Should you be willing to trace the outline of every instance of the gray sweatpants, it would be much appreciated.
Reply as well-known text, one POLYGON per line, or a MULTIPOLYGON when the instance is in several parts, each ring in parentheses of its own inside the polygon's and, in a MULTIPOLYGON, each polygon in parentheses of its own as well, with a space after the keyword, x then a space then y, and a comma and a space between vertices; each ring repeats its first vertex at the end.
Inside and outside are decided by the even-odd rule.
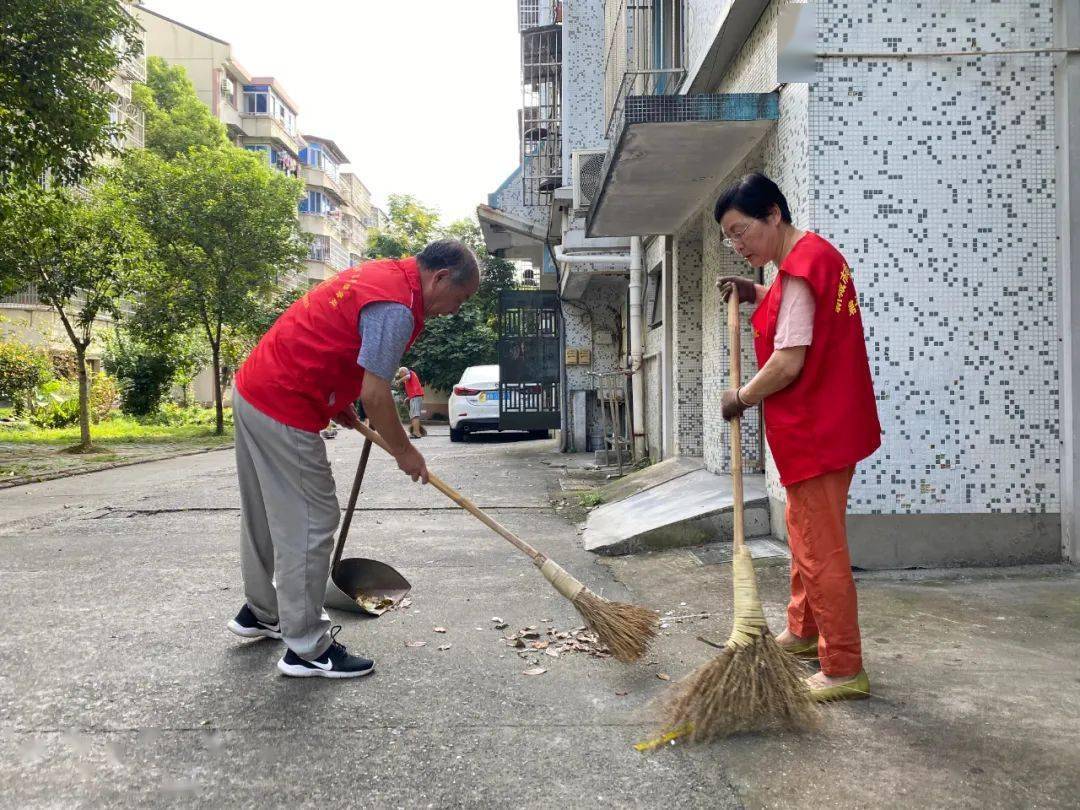
POLYGON ((279 623, 284 642, 295 653, 306 660, 320 657, 330 645, 330 621, 323 607, 333 541, 340 515, 335 486, 323 439, 317 434, 289 427, 263 414, 233 391, 236 460, 241 502, 241 565, 247 602, 260 622, 279 623))

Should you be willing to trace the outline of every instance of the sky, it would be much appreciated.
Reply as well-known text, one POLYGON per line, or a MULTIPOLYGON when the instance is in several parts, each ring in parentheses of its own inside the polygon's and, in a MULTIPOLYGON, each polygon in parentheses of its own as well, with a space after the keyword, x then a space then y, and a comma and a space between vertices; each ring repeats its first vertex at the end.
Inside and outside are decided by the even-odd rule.
POLYGON ((518 164, 516 111, 522 104, 515 0, 305 0, 301 3, 270 0, 143 0, 146 7, 232 44, 233 57, 254 76, 274 75, 298 107, 300 131, 333 139, 351 160, 353 168, 381 206, 391 193, 409 193, 438 210, 445 222, 472 215, 518 164))

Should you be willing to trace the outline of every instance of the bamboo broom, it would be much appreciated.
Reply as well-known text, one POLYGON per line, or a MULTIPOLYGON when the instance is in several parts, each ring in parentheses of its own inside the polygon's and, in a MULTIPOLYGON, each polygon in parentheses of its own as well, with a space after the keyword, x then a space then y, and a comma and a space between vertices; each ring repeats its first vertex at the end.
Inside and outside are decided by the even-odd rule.
MULTIPOLYGON (((797 729, 811 727, 817 723, 819 715, 803 679, 803 672, 795 658, 781 648, 769 631, 759 598, 751 555, 745 545, 741 439, 740 418, 731 419, 731 461, 733 485, 733 550, 734 626, 721 654, 693 672, 679 684, 677 693, 668 706, 667 731, 662 740, 685 735, 694 743, 739 732, 783 728, 797 729)), ((737 389, 741 384, 739 304, 737 292, 732 291, 728 300, 728 321, 731 386, 737 389)))
MULTIPOLYGON (((619 661, 631 662, 640 658, 656 635, 658 627, 658 618, 656 613, 640 606, 607 600, 595 594, 554 561, 521 539, 484 512, 470 500, 456 491, 429 470, 428 481, 437 489, 531 558, 534 564, 559 593, 569 599, 588 627, 619 661)), ((366 437, 389 453, 385 440, 377 433, 362 423, 356 428, 366 437)))

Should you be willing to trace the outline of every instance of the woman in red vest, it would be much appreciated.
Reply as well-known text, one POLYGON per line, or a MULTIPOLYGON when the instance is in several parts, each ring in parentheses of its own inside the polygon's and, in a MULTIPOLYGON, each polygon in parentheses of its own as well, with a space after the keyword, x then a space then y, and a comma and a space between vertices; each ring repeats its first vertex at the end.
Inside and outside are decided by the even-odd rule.
POLYGON ((745 386, 723 392, 721 411, 727 421, 761 402, 766 436, 787 496, 786 520, 792 560, 787 629, 776 638, 792 654, 820 660, 821 671, 806 681, 816 700, 868 697, 870 685, 862 663, 855 587, 851 572, 845 525, 848 490, 857 464, 880 446, 880 429, 858 302, 849 266, 835 247, 817 234, 793 227, 786 199, 772 180, 756 172, 721 194, 714 211, 725 236, 724 242, 757 269, 773 262, 779 271, 773 283, 767 288, 744 276, 726 276, 717 281, 725 301, 730 294, 755 307, 751 319, 759 371, 745 386))

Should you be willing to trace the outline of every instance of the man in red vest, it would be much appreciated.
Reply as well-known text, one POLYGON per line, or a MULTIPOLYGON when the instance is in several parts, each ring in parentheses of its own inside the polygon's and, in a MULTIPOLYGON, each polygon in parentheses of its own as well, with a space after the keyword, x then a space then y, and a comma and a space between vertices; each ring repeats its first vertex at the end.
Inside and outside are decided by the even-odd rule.
POLYGON ((454 313, 479 287, 478 260, 469 248, 454 239, 433 242, 414 258, 377 260, 353 267, 314 287, 283 314, 260 341, 237 373, 233 402, 236 454, 241 506, 241 559, 246 602, 228 628, 242 637, 283 639, 288 647, 277 668, 288 676, 346 678, 370 674, 374 662, 351 654, 338 641, 323 606, 329 562, 340 514, 335 485, 320 432, 332 420, 351 429, 359 423, 353 404, 359 398, 371 424, 389 444, 399 468, 415 481, 428 482, 425 460, 408 439, 399 421, 390 383, 404 353, 422 331, 426 318, 454 313))

